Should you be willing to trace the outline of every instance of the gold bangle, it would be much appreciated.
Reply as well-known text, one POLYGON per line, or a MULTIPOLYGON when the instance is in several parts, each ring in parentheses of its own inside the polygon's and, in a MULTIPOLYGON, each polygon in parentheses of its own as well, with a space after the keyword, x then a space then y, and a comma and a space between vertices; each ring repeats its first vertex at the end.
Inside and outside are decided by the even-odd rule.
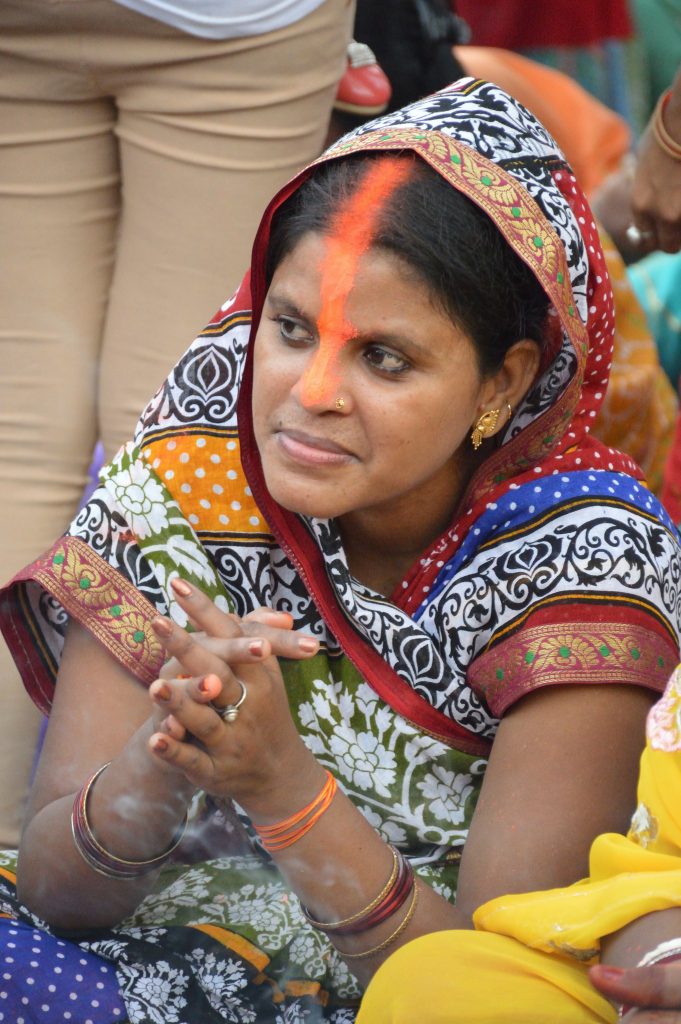
POLYGON ((413 893, 408 910, 404 918, 397 928, 384 940, 375 946, 358 953, 348 953, 338 950, 341 956, 347 960, 356 960, 368 957, 378 953, 384 950, 394 943, 405 930, 414 915, 416 909, 418 898, 418 885, 416 879, 414 883, 413 893))
POLYGON ((392 869, 387 882, 375 898, 364 908, 351 916, 344 919, 332 922, 320 922, 313 918, 301 903, 301 908, 308 923, 317 929, 323 931, 331 931, 351 925, 372 911, 379 905, 395 882, 400 864, 399 856, 395 848, 391 844, 390 848, 393 859, 392 869))
POLYGON ((672 159, 677 161, 681 161, 681 144, 672 138, 665 126, 663 117, 664 111, 671 97, 671 90, 666 90, 659 98, 655 108, 652 123, 653 134, 656 141, 660 148, 672 159))

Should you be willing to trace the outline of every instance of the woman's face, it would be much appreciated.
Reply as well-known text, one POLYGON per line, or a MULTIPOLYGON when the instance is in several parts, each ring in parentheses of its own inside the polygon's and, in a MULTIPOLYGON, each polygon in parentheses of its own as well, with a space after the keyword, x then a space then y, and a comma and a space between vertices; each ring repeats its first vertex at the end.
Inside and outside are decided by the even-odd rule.
POLYGON ((480 410, 482 382, 471 340, 434 307, 427 289, 397 256, 371 248, 360 258, 354 278, 342 284, 343 270, 330 276, 324 235, 306 234, 274 272, 254 346, 253 425, 267 485, 274 499, 289 510, 324 519, 367 510, 396 515, 408 512, 439 519, 453 510, 461 488, 461 471, 457 451, 466 441, 480 410))

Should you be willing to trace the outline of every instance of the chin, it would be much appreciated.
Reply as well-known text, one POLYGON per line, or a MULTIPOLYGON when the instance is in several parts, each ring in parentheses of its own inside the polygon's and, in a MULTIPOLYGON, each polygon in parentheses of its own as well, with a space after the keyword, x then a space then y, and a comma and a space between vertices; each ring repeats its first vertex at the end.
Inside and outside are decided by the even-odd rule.
POLYGON ((310 493, 306 494, 301 494, 302 489, 291 486, 280 486, 272 485, 266 480, 267 487, 272 498, 281 506, 288 511, 312 518, 323 519, 335 518, 348 510, 338 500, 338 495, 333 496, 310 493))

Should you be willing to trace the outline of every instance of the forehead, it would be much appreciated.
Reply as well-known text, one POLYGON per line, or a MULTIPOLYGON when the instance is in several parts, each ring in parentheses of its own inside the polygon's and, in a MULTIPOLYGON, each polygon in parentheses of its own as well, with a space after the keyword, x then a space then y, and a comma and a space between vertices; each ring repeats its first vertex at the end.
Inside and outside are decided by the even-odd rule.
MULTIPOLYGON (((434 337, 447 338, 449 343, 463 339, 472 346, 469 338, 434 301, 429 288, 410 265, 398 256, 378 247, 372 247, 364 253, 358 263, 357 273, 343 304, 343 321, 352 325, 352 334, 380 339, 389 335, 410 340, 412 344, 426 351, 435 350, 434 337)), ((322 290, 324 256, 327 242, 326 236, 316 233, 305 234, 278 266, 267 299, 277 312, 300 316, 318 328, 324 305, 322 290)))

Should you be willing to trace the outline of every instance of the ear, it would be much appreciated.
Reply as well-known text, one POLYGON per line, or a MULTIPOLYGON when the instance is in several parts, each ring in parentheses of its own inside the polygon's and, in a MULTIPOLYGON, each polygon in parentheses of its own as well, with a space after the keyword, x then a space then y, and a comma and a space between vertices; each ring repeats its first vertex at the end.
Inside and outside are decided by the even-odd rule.
MULTIPOLYGON (((533 382, 539 369, 541 356, 539 345, 533 339, 525 338, 513 344, 506 353, 502 367, 483 382, 480 392, 479 415, 489 410, 510 408, 515 410, 533 382)), ((500 416, 497 426, 486 436, 490 436, 502 429, 508 421, 508 416, 500 416)))

